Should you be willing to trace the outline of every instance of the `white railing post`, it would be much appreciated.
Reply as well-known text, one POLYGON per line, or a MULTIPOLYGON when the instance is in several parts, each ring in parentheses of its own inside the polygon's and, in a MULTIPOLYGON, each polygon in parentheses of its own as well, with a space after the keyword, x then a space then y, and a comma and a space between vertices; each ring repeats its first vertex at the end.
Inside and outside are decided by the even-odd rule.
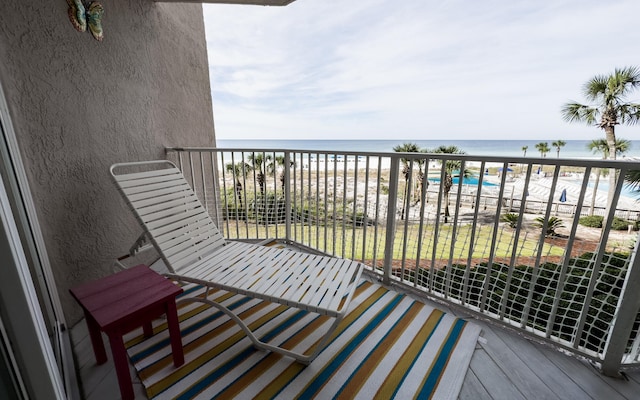
POLYGON ((284 174, 285 216, 285 240, 289 243, 291 240, 291 199, 290 176, 291 163, 290 156, 290 152, 284 152, 284 174))
POLYGON ((383 282, 386 284, 390 283, 390 279, 392 266, 394 247, 397 199, 398 193, 399 167, 400 157, 392 157, 391 159, 389 181, 389 191, 387 207, 386 230, 383 267, 383 282))
POLYGON ((640 241, 639 239, 636 243, 634 250, 625 279, 614 317, 611 323, 611 327, 604 350, 604 359, 601 367, 602 373, 608 376, 620 377, 620 366, 627 347, 628 341, 630 336, 640 308, 640 291, 636 289, 640 287, 640 259, 638 256, 638 248, 640 241))

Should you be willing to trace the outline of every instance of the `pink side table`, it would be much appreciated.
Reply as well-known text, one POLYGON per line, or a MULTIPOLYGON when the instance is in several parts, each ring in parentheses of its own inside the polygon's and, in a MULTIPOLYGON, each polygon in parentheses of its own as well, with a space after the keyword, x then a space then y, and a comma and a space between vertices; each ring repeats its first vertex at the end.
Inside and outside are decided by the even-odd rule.
POLYGON ((184 290, 145 265, 138 265, 110 276, 80 285, 69 290, 71 294, 83 308, 97 364, 106 363, 107 357, 100 331, 105 332, 109 339, 121 393, 122 399, 134 399, 133 390, 126 351, 123 340, 123 335, 138 327, 143 326, 144 335, 149 338, 153 333, 151 321, 163 314, 166 314, 172 349, 174 364, 177 368, 184 363, 184 358, 175 299, 184 290))

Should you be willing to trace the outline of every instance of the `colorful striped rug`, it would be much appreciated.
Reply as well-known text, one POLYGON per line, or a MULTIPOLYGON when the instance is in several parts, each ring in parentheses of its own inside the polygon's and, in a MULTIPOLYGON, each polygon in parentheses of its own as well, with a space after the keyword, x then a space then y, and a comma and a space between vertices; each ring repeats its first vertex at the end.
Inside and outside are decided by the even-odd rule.
MULTIPOLYGON (((310 399, 348 398, 383 399, 393 398, 456 399, 463 381, 481 328, 454 317, 414 299, 363 279, 352 301, 349 312, 339 326, 330 343, 307 368, 287 357, 255 349, 239 327, 216 309, 202 303, 189 303, 178 307, 186 363, 178 369, 173 366, 166 324, 162 320, 154 321, 154 336, 145 340, 138 330, 125 337, 129 355, 150 398, 167 399, 253 398, 310 399)), ((312 348, 331 320, 306 312, 217 290, 210 290, 209 297, 232 309, 266 340, 296 350, 312 348)), ((201 286, 185 286, 185 296, 203 296, 204 290, 201 286)))

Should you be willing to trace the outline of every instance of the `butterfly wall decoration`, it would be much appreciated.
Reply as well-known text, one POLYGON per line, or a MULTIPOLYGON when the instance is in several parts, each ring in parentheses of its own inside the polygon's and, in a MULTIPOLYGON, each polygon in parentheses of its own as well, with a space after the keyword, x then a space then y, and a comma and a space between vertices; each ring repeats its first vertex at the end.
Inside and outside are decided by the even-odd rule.
POLYGON ((104 13, 104 8, 102 4, 96 1, 90 2, 85 6, 82 0, 66 0, 69 6, 68 13, 69 18, 74 28, 80 32, 85 32, 88 28, 94 38, 101 42, 104 36, 102 25, 102 17, 104 13))

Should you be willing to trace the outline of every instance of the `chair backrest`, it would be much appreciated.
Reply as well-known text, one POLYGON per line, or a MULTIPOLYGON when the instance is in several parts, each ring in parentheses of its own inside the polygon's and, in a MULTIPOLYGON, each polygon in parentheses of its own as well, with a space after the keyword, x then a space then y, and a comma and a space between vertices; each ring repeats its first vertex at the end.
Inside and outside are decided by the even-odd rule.
POLYGON ((173 273, 179 273, 180 269, 187 266, 224 245, 225 240, 208 213, 178 168, 169 161, 161 160, 157 161, 115 164, 111 167, 110 171, 118 188, 168 267, 173 273))

